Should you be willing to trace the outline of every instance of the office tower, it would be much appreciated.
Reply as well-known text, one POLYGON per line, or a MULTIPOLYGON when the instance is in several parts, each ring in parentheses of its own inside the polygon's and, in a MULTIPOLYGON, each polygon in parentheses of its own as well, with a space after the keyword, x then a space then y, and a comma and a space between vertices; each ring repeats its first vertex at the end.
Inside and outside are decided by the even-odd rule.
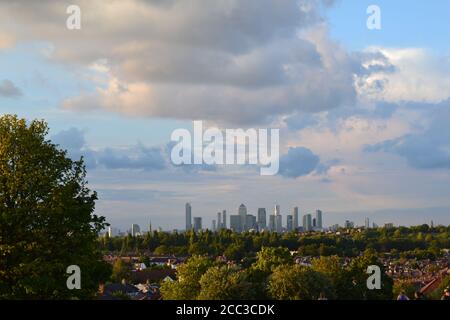
POLYGON ((283 231, 282 222, 282 216, 283 215, 279 214, 275 216, 276 230, 277 233, 281 233, 283 231))
POLYGON ((274 211, 274 215, 280 215, 281 214, 280 211, 280 206, 279 205, 275 205, 274 211))
POLYGON ((201 230, 202 230, 202 218, 200 217, 194 217, 194 231, 197 232, 201 230))
POLYGON ((378 227, 378 226, 374 221, 372 224, 372 228, 377 229, 378 227))
POLYGON ((323 229, 322 212, 321 210, 316 210, 316 225, 315 225, 318 230, 322 230, 323 229))
POLYGON ((212 230, 213 232, 217 231, 216 226, 216 220, 212 220, 212 230))
POLYGON ((227 217, 226 210, 223 210, 222 215, 222 227, 223 229, 227 229, 227 217))
POLYGON ((276 231, 276 221, 275 223, 276 216, 274 215, 270 215, 269 218, 269 231, 274 232, 276 231))
POLYGON ((303 229, 306 233, 307 232, 312 230, 312 218, 311 214, 307 214, 303 216, 303 229))
POLYGON ((365 228, 368 229, 370 228, 370 223, 369 218, 365 218, 365 228))
POLYGON ((186 222, 185 227, 187 232, 188 231, 192 229, 192 215, 191 217, 192 211, 191 205, 190 203, 186 203, 185 208, 185 216, 186 222))
POLYGON ((275 232, 281 233, 282 231, 282 218, 279 205, 275 205, 274 210, 274 215, 273 213, 274 219, 274 224, 275 222, 274 229, 271 231, 277 231, 275 232))
POLYGON ((241 232, 241 219, 240 215, 230 215, 230 229, 235 232, 241 232))
POLYGON ((245 205, 243 204, 239 205, 238 214, 241 218, 241 231, 245 231, 246 229, 246 223, 247 209, 245 205))
POLYGON ((246 224, 247 230, 254 229, 258 228, 257 227, 256 222, 256 216, 248 214, 247 213, 246 220, 246 224))
POLYGON ((134 237, 140 235, 140 229, 139 225, 135 224, 132 224, 131 229, 131 235, 134 237))
POLYGON ((354 228, 354 222, 347 220, 346 219, 344 226, 345 228, 350 229, 354 228))
POLYGON ((152 231, 152 224, 150 219, 149 223, 149 227, 148 232, 151 233, 152 231))
POLYGON ((384 228, 389 229, 395 228, 394 227, 393 223, 385 223, 384 228))
POLYGON ((287 223, 286 225, 287 231, 292 231, 294 230, 293 221, 293 215, 288 215, 286 216, 287 218, 287 223))
POLYGON ((108 229, 108 235, 111 239, 111 237, 115 237, 119 235, 119 230, 116 228, 109 226, 108 229))
POLYGON ((298 222, 299 215, 299 211, 298 207, 294 207, 293 212, 293 227, 295 231, 299 226, 299 220, 298 222))
POLYGON ((258 211, 258 230, 260 231, 266 229, 266 209, 264 208, 259 208, 258 211))
POLYGON ((317 226, 316 223, 316 218, 313 218, 312 221, 312 226, 314 230, 317 226))
POLYGON ((218 212, 217 215, 217 231, 221 229, 222 228, 221 217, 221 212, 218 212))

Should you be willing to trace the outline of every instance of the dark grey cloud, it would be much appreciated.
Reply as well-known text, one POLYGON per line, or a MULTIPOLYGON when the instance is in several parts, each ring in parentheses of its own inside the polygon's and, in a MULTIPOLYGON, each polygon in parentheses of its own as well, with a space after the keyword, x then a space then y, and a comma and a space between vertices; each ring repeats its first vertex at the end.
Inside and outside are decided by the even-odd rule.
POLYGON ((62 148, 68 151, 69 156, 74 159, 79 159, 82 155, 87 166, 91 168, 100 167, 111 169, 119 169, 142 170, 150 171, 155 170, 164 170, 167 166, 167 156, 165 152, 162 148, 154 147, 147 147, 141 144, 136 145, 123 148, 106 148, 99 150, 93 150, 87 146, 84 136, 84 132, 76 128, 72 128, 62 131, 52 136, 51 140, 62 148))
POLYGON ((320 163, 320 158, 316 155, 310 150, 306 148, 302 147, 297 147, 295 148, 290 148, 287 154, 283 155, 280 159, 280 163, 279 174, 285 177, 291 178, 295 178, 307 175, 315 171, 318 167, 320 163))
POLYGON ((6 79, 0 82, 0 97, 13 98, 17 98, 23 95, 21 90, 11 81, 7 79, 6 79))

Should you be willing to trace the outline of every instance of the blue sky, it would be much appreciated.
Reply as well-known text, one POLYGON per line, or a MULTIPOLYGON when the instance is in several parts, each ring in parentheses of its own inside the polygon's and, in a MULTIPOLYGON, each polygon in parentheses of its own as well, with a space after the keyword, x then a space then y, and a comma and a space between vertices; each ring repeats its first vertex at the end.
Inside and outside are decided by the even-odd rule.
POLYGON ((448 35, 450 29, 448 20, 450 9, 450 3, 445 0, 417 1, 399 0, 392 1, 386 0, 372 1, 368 0, 341 0, 326 14, 330 28, 332 37, 342 42, 352 50, 360 50, 372 45, 391 47, 421 47, 430 48, 438 52, 449 53, 450 43, 444 40, 448 35), (377 5, 381 8, 382 30, 369 30, 365 27, 366 21, 364 14, 369 5, 377 5))
POLYGON ((184 202, 193 202, 193 216, 203 216, 208 228, 217 211, 225 209, 232 215, 240 203, 245 203, 253 214, 260 207, 266 207, 270 213, 275 203, 280 203, 284 216, 298 205, 303 214, 319 208, 325 212, 325 224, 341 223, 349 217, 362 225, 366 216, 380 224, 391 221, 397 224, 426 223, 433 219, 437 223, 450 224, 450 45, 448 40, 450 3, 446 1, 387 1, 341 0, 324 7, 321 0, 279 1, 267 0, 192 2, 175 1, 154 3, 131 0, 113 3, 107 7, 95 6, 88 0, 73 1, 82 9, 82 30, 68 30, 65 26, 67 1, 20 4, 0 3, 0 113, 14 113, 28 119, 43 118, 49 122, 51 137, 75 157, 86 156, 91 187, 99 192, 98 213, 105 215, 112 224, 124 230, 134 222, 146 226, 149 220, 165 229, 183 228, 184 202), (170 134, 177 128, 192 128, 192 120, 203 120, 208 125, 223 128, 279 128, 282 165, 278 176, 264 178, 252 167, 174 167, 170 162, 170 134), (367 7, 373 4, 380 6, 382 30, 366 29, 367 7))

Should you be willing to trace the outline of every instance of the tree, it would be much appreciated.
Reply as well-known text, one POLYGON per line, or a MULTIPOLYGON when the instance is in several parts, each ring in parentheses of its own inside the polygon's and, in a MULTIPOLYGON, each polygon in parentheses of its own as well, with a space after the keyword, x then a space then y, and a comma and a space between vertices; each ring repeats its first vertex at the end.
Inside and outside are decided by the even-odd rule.
POLYGON ((335 298, 343 300, 348 299, 349 294, 352 294, 348 292, 354 288, 348 285, 352 283, 352 278, 350 274, 343 266, 341 260, 338 256, 331 256, 329 257, 324 257, 316 258, 312 260, 312 269, 320 273, 326 277, 330 281, 332 285, 335 298))
POLYGON ((162 297, 166 300, 195 300, 199 294, 201 289, 200 280, 203 275, 214 263, 209 258, 200 256, 193 256, 177 268, 177 280, 172 282, 167 281, 162 284, 161 289, 162 297))
POLYGON ((372 250, 366 250, 364 254, 352 260, 348 269, 349 274, 352 280, 351 290, 348 291, 347 299, 362 300, 388 300, 392 298, 393 292, 393 282, 391 278, 386 275, 384 267, 372 250), (367 286, 367 277, 368 279, 367 268, 372 265, 379 266, 381 271, 381 289, 369 290, 367 286))
POLYGON ((111 275, 112 280, 118 282, 122 282, 122 280, 126 280, 127 282, 130 278, 131 274, 131 269, 130 264, 126 262, 119 258, 114 262, 112 270, 112 277, 111 275))
POLYGON ((268 291, 271 297, 278 300, 317 300, 322 293, 328 298, 333 298, 332 285, 326 277, 320 273, 308 267, 304 267, 297 265, 282 265, 275 268, 270 278, 268 287, 268 291))
POLYGON ((200 280, 201 291, 198 297, 199 300, 226 300, 249 299, 251 298, 251 284, 245 280, 245 274, 241 271, 229 266, 217 266, 209 268, 200 280))
POLYGON ((293 261, 292 257, 288 249, 280 247, 279 248, 269 247, 264 247, 257 253, 257 260, 253 266, 255 268, 262 271, 269 273, 277 266, 287 264, 291 264, 293 261))
POLYGON ((67 153, 46 139, 48 128, 45 122, 36 120, 27 124, 26 120, 7 115, 0 118, 0 298, 15 299, 34 299, 88 298, 98 290, 98 284, 109 277, 110 269, 97 250, 97 234, 106 226, 105 218, 94 214, 96 194, 87 188, 85 165, 82 158, 78 161, 73 161, 67 157, 67 153), (81 270, 81 290, 69 290, 66 285, 67 277, 66 270, 69 265, 78 265, 81 270))

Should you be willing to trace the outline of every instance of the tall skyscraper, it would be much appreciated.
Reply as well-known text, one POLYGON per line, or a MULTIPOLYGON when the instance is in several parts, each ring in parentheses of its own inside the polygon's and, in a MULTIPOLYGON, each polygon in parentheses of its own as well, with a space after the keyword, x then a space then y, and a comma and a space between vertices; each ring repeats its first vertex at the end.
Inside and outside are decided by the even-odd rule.
POLYGON ((227 215, 226 210, 223 210, 222 215, 222 225, 223 229, 227 229, 227 215))
POLYGON ((266 217, 267 217, 266 213, 266 209, 264 208, 259 208, 258 211, 258 227, 259 231, 266 229, 267 226, 266 221, 266 217))
POLYGON ((316 210, 316 225, 317 229, 321 230, 323 229, 322 212, 321 210, 316 210))
POLYGON ((270 215, 269 216, 269 231, 274 232, 276 231, 276 220, 275 222, 276 216, 272 214, 270 215))
POLYGON ((295 231, 299 226, 299 219, 298 221, 299 215, 299 209, 298 207, 294 207, 293 210, 293 227, 295 231))
POLYGON ((200 217, 194 217, 194 231, 197 232, 201 230, 202 230, 202 218, 200 217))
POLYGON ((243 204, 239 205, 238 214, 241 218, 241 231, 245 231, 247 228, 246 223, 247 209, 245 205, 243 204))
POLYGON ((280 214, 276 215, 275 215, 276 231, 277 233, 281 233, 283 231, 282 220, 282 215, 280 214))
POLYGON ((307 214, 303 216, 303 230, 306 231, 311 231, 312 229, 312 218, 311 214, 307 214))
POLYGON ((213 232, 217 231, 216 220, 212 220, 212 227, 211 225, 212 229, 213 232))
POLYGON ((132 224, 131 229, 131 235, 134 237, 140 235, 140 228, 138 224, 132 224))
POLYGON ((254 229, 256 229, 257 225, 256 224, 256 216, 248 214, 247 213, 246 220, 246 226, 247 230, 254 229))
POLYGON ((368 217, 366 217, 365 220, 365 227, 366 229, 370 229, 370 222, 368 217))
POLYGON ((217 215, 217 230, 220 230, 222 228, 221 217, 221 212, 218 212, 217 215))
POLYGON ((287 215, 286 218, 287 218, 287 222, 286 227, 287 231, 292 231, 294 230, 293 221, 293 215, 287 215))
POLYGON ((274 215, 278 215, 282 214, 280 212, 280 205, 275 205, 274 210, 274 215))
POLYGON ((283 232, 282 231, 282 218, 280 210, 280 206, 279 205, 275 205, 274 211, 275 221, 275 231, 279 233, 283 232))
POLYGON ((192 229, 192 210, 191 205, 190 203, 186 203, 185 208, 185 217, 186 221, 185 226, 186 231, 188 231, 192 229))
POLYGON ((241 219, 240 215, 230 215, 230 229, 235 232, 241 232, 241 219))

